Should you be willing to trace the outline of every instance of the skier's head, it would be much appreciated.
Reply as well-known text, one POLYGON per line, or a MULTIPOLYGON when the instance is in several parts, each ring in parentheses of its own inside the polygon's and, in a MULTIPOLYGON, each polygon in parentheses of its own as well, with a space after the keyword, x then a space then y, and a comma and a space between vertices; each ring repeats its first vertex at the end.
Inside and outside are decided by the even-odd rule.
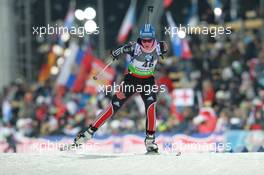
POLYGON ((140 30, 138 42, 142 45, 142 47, 148 50, 152 48, 154 44, 155 40, 155 31, 154 27, 150 24, 146 24, 142 26, 140 30))

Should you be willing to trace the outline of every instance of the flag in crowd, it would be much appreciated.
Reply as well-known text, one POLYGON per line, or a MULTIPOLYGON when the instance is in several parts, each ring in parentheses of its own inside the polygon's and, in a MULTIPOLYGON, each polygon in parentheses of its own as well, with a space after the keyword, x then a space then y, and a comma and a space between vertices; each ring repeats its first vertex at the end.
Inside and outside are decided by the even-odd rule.
POLYGON ((79 47, 76 42, 71 42, 69 47, 69 51, 70 51, 69 55, 65 57, 65 61, 57 78, 57 84, 59 85, 66 86, 67 82, 69 81, 72 69, 72 64, 73 66, 79 49, 79 47))
POLYGON ((194 93, 193 89, 174 89, 172 93, 173 100, 173 104, 176 106, 193 106, 194 104, 194 93))
POLYGON ((47 59, 47 63, 43 64, 40 70, 38 77, 38 81, 40 82, 44 82, 50 77, 51 71, 52 66, 56 63, 56 54, 52 51, 51 50, 48 54, 47 59))
POLYGON ((132 0, 129 8, 122 23, 121 27, 118 34, 118 43, 124 43, 127 39, 131 30, 132 30, 132 28, 135 22, 136 6, 136 0, 132 0))
POLYGON ((170 36, 172 47, 173 52, 176 57, 179 58, 189 59, 193 56, 192 55, 189 45, 188 40, 185 38, 180 38, 179 35, 179 31, 176 24, 173 19, 171 12, 167 11, 166 14, 167 21, 169 25, 170 32, 170 36))
POLYGON ((116 70, 111 67, 109 67, 101 74, 100 79, 99 79, 95 81, 92 77, 94 76, 103 69, 106 65, 106 63, 105 63, 101 60, 99 58, 93 57, 93 59, 91 71, 87 78, 87 79, 84 92, 91 94, 97 94, 98 92, 98 86, 101 85, 111 85, 113 80, 114 80, 115 74, 116 72, 114 71, 116 70))

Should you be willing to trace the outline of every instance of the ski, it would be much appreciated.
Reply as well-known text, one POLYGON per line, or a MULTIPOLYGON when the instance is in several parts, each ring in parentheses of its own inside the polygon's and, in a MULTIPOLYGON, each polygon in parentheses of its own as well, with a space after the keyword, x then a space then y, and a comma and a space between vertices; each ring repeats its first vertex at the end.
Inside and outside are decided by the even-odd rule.
POLYGON ((59 148, 60 151, 67 151, 76 150, 76 149, 81 147, 82 146, 75 143, 71 143, 73 144, 67 144, 59 148))
POLYGON ((152 156, 158 155, 173 156, 181 156, 182 153, 181 152, 169 153, 154 152, 148 152, 144 153, 143 154, 141 153, 136 153, 133 155, 154 155, 152 156))

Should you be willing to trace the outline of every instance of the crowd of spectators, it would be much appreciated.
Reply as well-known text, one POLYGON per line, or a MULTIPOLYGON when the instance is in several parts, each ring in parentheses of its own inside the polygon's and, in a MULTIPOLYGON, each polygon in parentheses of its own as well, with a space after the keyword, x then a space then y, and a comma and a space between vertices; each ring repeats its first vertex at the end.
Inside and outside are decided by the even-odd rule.
MULTIPOLYGON (((234 33, 225 41, 220 40, 206 43, 192 37, 189 42, 191 47, 193 57, 187 61, 180 58, 168 57, 162 62, 157 75, 157 82, 165 83, 168 87, 166 92, 158 95, 157 112, 157 130, 161 132, 166 132, 168 131, 189 134, 195 133, 224 132, 231 129, 248 130, 264 130, 264 45, 261 39, 259 31, 251 31, 242 35, 238 33, 234 33), (187 107, 178 107, 174 110, 171 93, 175 87, 176 83, 178 88, 190 88, 194 89, 195 94, 201 94, 201 98, 195 95, 195 105, 187 107), (177 81, 169 76, 169 75, 179 71, 182 75, 177 81), (200 112, 203 107, 210 109, 206 112, 200 112)), ((7 127, 12 128, 23 135, 30 137, 39 137, 49 135, 74 135, 93 121, 98 113, 110 102, 110 97, 103 94, 98 94, 94 95, 67 91, 63 94, 57 93, 54 82, 52 80, 42 83, 27 84, 24 80, 19 79, 2 89, 0 98, 1 104, 0 129, 7 127)), ((128 133, 136 132, 145 130, 145 112, 139 97, 135 97, 135 99, 127 102, 122 109, 101 128, 98 132, 99 134, 128 133)))

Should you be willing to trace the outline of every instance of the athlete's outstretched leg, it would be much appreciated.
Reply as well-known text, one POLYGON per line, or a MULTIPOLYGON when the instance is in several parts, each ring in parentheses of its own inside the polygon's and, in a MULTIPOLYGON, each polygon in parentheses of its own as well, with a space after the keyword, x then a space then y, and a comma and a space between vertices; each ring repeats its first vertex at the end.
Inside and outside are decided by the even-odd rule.
POLYGON ((146 94, 146 92, 141 93, 141 95, 144 102, 146 111, 146 132, 145 145, 148 153, 149 152, 158 152, 158 146, 155 142, 156 121, 156 93, 154 92, 149 93, 151 94, 146 94))
POLYGON ((155 134, 156 126, 156 93, 152 92, 148 94, 145 93, 147 92, 144 92, 140 94, 142 98, 145 105, 146 121, 146 133, 151 135, 154 134, 155 134))
POLYGON ((74 143, 78 145, 83 143, 92 138, 92 137, 94 133, 104 122, 115 114, 122 106, 129 97, 135 93, 133 92, 124 92, 124 93, 120 91, 121 92, 117 92, 113 97, 111 102, 105 110, 99 114, 96 120, 90 125, 88 129, 85 130, 80 132, 74 140, 74 143))

